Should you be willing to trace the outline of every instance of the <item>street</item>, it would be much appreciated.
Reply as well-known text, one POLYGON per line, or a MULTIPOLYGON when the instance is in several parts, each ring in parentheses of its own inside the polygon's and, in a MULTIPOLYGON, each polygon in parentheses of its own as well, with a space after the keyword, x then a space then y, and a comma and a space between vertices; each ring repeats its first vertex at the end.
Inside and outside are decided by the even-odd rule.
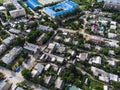
MULTIPOLYGON (((11 83, 13 83, 12 87, 10 88, 12 88, 16 86, 16 84, 22 82, 22 81, 26 81, 27 85, 34 89, 35 90, 49 90, 47 89, 46 88, 41 86, 42 85, 35 84, 31 82, 25 80, 21 74, 21 72, 17 73, 5 68, 0 66, 0 72, 4 73, 6 78, 9 80, 10 80, 11 83)), ((11 89, 11 90, 12 90, 13 89, 11 89)))

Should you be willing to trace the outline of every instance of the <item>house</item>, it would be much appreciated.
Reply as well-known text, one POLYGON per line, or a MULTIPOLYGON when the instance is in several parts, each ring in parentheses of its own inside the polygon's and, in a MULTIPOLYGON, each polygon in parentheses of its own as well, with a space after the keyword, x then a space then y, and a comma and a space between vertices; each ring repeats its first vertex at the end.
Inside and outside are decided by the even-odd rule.
POLYGON ((46 76, 45 75, 44 80, 46 84, 51 84, 52 80, 53 82, 53 77, 51 76, 46 76))
POLYGON ((45 71, 47 71, 49 68, 50 70, 51 64, 47 64, 45 67, 45 71))
POLYGON ((40 75, 42 72, 44 68, 44 66, 42 64, 38 63, 37 63, 31 73, 32 75, 32 77, 36 77, 40 75))
POLYGON ((2 44, 0 46, 0 55, 4 53, 6 51, 7 47, 6 45, 2 44))
POLYGON ((43 41, 44 37, 48 36, 44 33, 36 40, 38 41, 36 41, 38 45, 42 45, 43 43, 43 41))
POLYGON ((99 36, 93 35, 89 36, 87 36, 86 39, 88 41, 92 41, 94 43, 99 44, 103 44, 105 40, 104 39, 104 38, 99 36))
POLYGON ((6 64, 9 64, 10 63, 22 52, 23 48, 18 46, 17 46, 13 48, 9 53, 4 56, 3 56, 1 60, 6 64))
POLYGON ((120 1, 118 0, 104 0, 105 2, 105 6, 109 7, 112 8, 110 7, 118 9, 119 11, 120 7, 120 1))
POLYGON ((109 50, 109 52, 108 53, 112 55, 115 55, 115 51, 113 50, 109 50))
POLYGON ((89 63, 92 64, 101 64, 101 62, 102 58, 99 56, 95 56, 97 57, 90 58, 89 63))
POLYGON ((116 38, 117 36, 117 34, 113 33, 108 33, 108 38, 116 38))
POLYGON ((62 74, 63 68, 59 68, 59 69, 57 73, 58 77, 59 76, 62 74))
POLYGON ((10 36, 3 40, 2 43, 8 46, 14 41, 16 37, 13 35, 11 36, 10 36))
POLYGON ((3 6, 0 6, 0 11, 5 11, 7 9, 3 6))
POLYGON ((117 26, 115 25, 110 25, 110 29, 112 30, 116 30, 117 28, 117 26))
POLYGON ((85 43, 84 46, 86 48, 91 49, 91 45, 87 43, 85 43))
POLYGON ((66 47, 62 46, 57 46, 60 48, 57 48, 57 52, 59 52, 61 54, 65 53, 66 47))
POLYGON ((70 54, 72 55, 70 56, 74 56, 76 54, 74 50, 69 49, 67 52, 70 54))
POLYGON ((105 27, 108 23, 108 21, 104 20, 100 20, 99 22, 103 25, 105 25, 105 27))
POLYGON ((48 51, 46 52, 51 53, 55 47, 57 45, 54 43, 49 43, 49 44, 46 50, 44 51, 48 51))
POLYGON ((99 76, 99 80, 103 81, 108 83, 109 82, 109 78, 105 76, 99 76))
POLYGON ((119 47, 119 46, 118 42, 112 41, 106 41, 106 43, 105 41, 106 45, 112 47, 117 47, 115 48, 119 47))
POLYGON ((79 56, 76 57, 81 61, 89 60, 88 59, 88 53, 80 53, 79 56))
POLYGON ((95 46, 95 49, 99 51, 101 51, 103 49, 99 46, 95 46))
POLYGON ((62 39, 61 38, 61 37, 57 35, 56 35, 54 39, 57 41, 62 39))
POLYGON ((112 88, 108 87, 110 86, 104 85, 103 88, 103 90, 112 90, 112 88))
POLYGON ((21 31, 17 29, 12 28, 8 31, 14 34, 18 34, 17 35, 21 33, 21 31))
POLYGON ((39 30, 48 31, 52 31, 54 29, 50 27, 49 26, 39 25, 38 25, 37 29, 39 30))
POLYGON ((64 42, 69 43, 71 42, 71 38, 65 38, 64 42))
POLYGON ((11 87, 12 85, 13 84, 5 81, 1 81, 0 84, 0 90, 9 90, 11 87))
POLYGON ((106 82, 112 81, 116 81, 116 83, 119 79, 119 76, 114 74, 105 72, 105 71, 98 68, 92 66, 91 69, 91 70, 93 73, 93 75, 98 76, 99 80, 106 82))
POLYGON ((39 53, 40 51, 40 47, 37 45, 31 43, 25 42, 24 47, 23 47, 26 52, 33 54, 39 53))
POLYGON ((55 82, 55 87, 61 90, 63 89, 64 85, 64 83, 62 79, 60 78, 62 77, 58 77, 55 82))

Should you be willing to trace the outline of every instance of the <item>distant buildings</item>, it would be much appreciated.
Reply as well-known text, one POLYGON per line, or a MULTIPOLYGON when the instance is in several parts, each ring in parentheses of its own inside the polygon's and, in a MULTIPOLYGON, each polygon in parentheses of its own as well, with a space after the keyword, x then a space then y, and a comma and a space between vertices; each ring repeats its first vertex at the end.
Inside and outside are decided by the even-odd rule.
POLYGON ((120 9, 120 0, 98 0, 96 1, 100 2, 104 1, 106 6, 110 7, 114 7, 115 8, 120 9))
POLYGON ((10 15, 14 18, 15 18, 26 15, 25 9, 16 1, 12 1, 12 0, 9 2, 7 2, 2 5, 6 6, 10 4, 15 5, 13 6, 17 9, 9 11, 10 15))
POLYGON ((26 5, 32 9, 36 8, 37 7, 41 7, 41 5, 36 1, 38 0, 27 0, 26 5))
POLYGON ((23 50, 22 47, 17 47, 19 46, 15 47, 7 54, 3 57, 2 58, 1 60, 6 64, 8 64, 12 62, 22 51, 23 50))
POLYGON ((51 17, 54 18, 58 16, 63 15, 66 13, 74 11, 77 7, 78 9, 78 5, 75 3, 71 1, 67 0, 65 1, 64 1, 55 5, 51 6, 50 6, 43 8, 43 11, 51 17))
POLYGON ((105 5, 109 7, 113 7, 119 9, 120 9, 120 0, 105 0, 105 5))
POLYGON ((64 0, 38 0, 38 2, 44 6, 45 5, 56 3, 64 0))
POLYGON ((39 25, 38 25, 37 29, 39 30, 48 31, 52 31, 54 29, 50 27, 49 26, 39 25))
POLYGON ((87 36, 86 39, 88 41, 92 41, 94 43, 99 44, 103 44, 105 42, 104 38, 99 36, 93 35, 89 36, 87 36))
POLYGON ((119 78, 118 75, 113 74, 105 72, 104 70, 97 68, 92 66, 91 69, 91 70, 93 73, 93 75, 98 76, 99 80, 106 82, 108 82, 112 80, 112 81, 116 81, 117 82, 119 78))

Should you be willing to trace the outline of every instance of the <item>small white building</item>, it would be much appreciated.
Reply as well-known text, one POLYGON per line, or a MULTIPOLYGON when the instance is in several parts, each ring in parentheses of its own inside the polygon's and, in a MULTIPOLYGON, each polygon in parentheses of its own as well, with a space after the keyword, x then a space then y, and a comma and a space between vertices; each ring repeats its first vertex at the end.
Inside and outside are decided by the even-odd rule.
POLYGON ((37 63, 31 73, 32 75, 32 77, 36 77, 40 75, 42 72, 44 68, 44 66, 42 64, 38 63, 37 63))
POLYGON ((62 79, 60 78, 62 77, 58 77, 55 82, 55 87, 59 89, 62 89, 64 87, 64 83, 62 79))
POLYGON ((89 63, 92 64, 101 64, 102 60, 103 59, 99 56, 95 56, 97 57, 90 58, 89 63))

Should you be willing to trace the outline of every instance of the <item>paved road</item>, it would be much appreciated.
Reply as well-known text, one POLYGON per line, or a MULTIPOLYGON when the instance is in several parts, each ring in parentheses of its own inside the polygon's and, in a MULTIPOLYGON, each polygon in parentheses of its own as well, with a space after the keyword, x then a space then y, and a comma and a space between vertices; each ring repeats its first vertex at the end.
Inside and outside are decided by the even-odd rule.
POLYGON ((49 90, 47 89, 46 88, 41 86, 41 85, 30 83, 32 82, 27 81, 23 78, 20 72, 18 73, 16 73, 10 70, 0 66, 0 72, 4 73, 7 79, 11 81, 9 82, 12 82, 13 83, 12 88, 15 86, 16 86, 16 84, 25 80, 30 87, 34 89, 35 90, 49 90))
MULTIPOLYGON (((69 29, 59 28, 57 29, 64 32, 76 33, 77 31, 69 29)), ((102 38, 106 41, 110 41, 113 42, 118 43, 119 41, 113 39, 109 39, 104 37, 100 37, 102 38)), ((90 34, 86 33, 84 29, 83 28, 81 32, 78 33, 83 34, 83 36, 86 36, 84 37, 88 36, 92 36, 90 34)))

